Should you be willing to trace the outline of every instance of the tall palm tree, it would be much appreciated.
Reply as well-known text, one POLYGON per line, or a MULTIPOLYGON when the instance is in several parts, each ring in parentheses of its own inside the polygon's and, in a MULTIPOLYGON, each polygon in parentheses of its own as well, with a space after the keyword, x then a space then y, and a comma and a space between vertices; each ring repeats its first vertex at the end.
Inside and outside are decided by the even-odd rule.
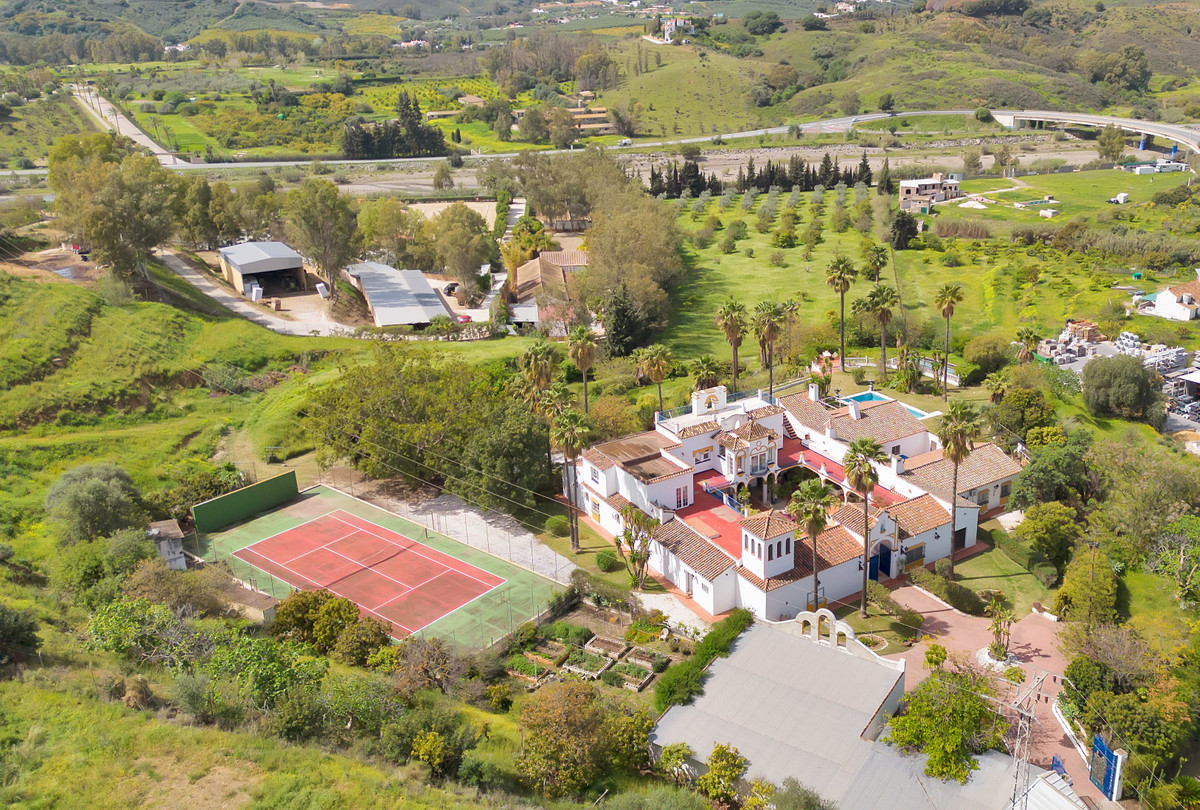
POLYGON ((587 415, 573 409, 567 409, 558 414, 551 423, 550 434, 551 442, 562 451, 568 471, 568 511, 571 547, 573 552, 578 553, 580 548, 578 524, 578 497, 577 460, 587 447, 590 434, 590 426, 587 415))
POLYGON ((732 390, 736 393, 739 369, 738 352, 748 328, 748 320, 745 306, 731 297, 717 309, 715 318, 716 324, 724 332, 726 340, 730 344, 732 351, 732 390))
POLYGON ((939 308, 946 323, 944 352, 946 361, 942 370, 943 401, 948 400, 948 370, 950 349, 951 321, 956 305, 963 300, 964 294, 961 285, 956 283, 946 283, 941 286, 934 295, 934 305, 939 308))
POLYGON ((938 429, 937 436, 943 447, 944 457, 951 462, 953 467, 952 488, 949 499, 952 522, 949 575, 954 573, 954 549, 957 509, 959 466, 970 456, 973 445, 973 439, 978 435, 980 428, 980 418, 977 409, 970 403, 957 399, 954 403, 950 403, 938 429))
POLYGON ((553 470, 552 450, 553 444, 550 435, 555 419, 570 408, 573 403, 574 397, 568 385, 563 380, 557 380, 538 393, 535 406, 538 414, 542 417, 547 427, 546 442, 547 475, 551 474, 553 470))
POLYGON ((1040 339, 1038 332, 1030 326, 1024 326, 1017 332, 1017 339, 1021 344, 1017 353, 1017 359, 1019 363, 1024 364, 1029 362, 1033 359, 1037 345, 1040 339))
POLYGON ((983 380, 982 386, 990 393, 990 401, 994 404, 999 404, 1009 389, 1011 382, 1011 375, 1008 368, 1004 368, 990 374, 983 380))
POLYGON ((661 344, 654 344, 646 349, 640 360, 640 373, 657 385, 660 412, 664 410, 662 391, 662 382, 673 371, 674 361, 672 350, 661 344))
POLYGON ((835 503, 836 499, 831 489, 818 478, 806 480, 793 494, 785 512, 795 518, 808 536, 812 547, 813 589, 813 603, 814 609, 820 606, 819 587, 817 537, 824 531, 828 523, 828 513, 835 503))
POLYGON ((720 364, 712 354, 703 354, 692 365, 692 373, 696 376, 695 389, 699 390, 714 387, 719 382, 720 364))
POLYGON ((780 336, 785 315, 781 305, 773 302, 763 301, 756 306, 752 318, 752 328, 761 346, 766 348, 766 365, 769 371, 769 393, 773 396, 773 362, 774 346, 775 342, 780 336))
POLYGON ((597 347, 595 335, 589 327, 582 325, 578 325, 571 330, 567 337, 568 355, 582 374, 583 382, 583 397, 584 415, 588 413, 589 406, 588 399, 588 372, 594 363, 597 347))
POLYGON ((883 464, 887 459, 881 447, 875 440, 865 437, 861 437, 851 442, 842 462, 847 483, 862 496, 864 528, 863 535, 862 586, 860 614, 863 618, 867 618, 867 600, 866 595, 869 571, 869 534, 868 530, 869 510, 869 496, 878 482, 879 476, 875 464, 883 464))
POLYGON ((885 284, 876 284, 866 296, 863 309, 874 317, 880 328, 881 336, 880 383, 886 376, 886 369, 887 327, 893 316, 893 311, 899 304, 899 297, 895 289, 885 284))
POLYGON ((645 360, 648 350, 644 347, 637 347, 629 355, 633 362, 633 382, 635 386, 640 386, 642 381, 645 376, 644 370, 645 366, 645 360))
POLYGON ((826 282, 829 287, 839 294, 840 304, 840 316, 839 320, 840 332, 840 355, 841 372, 846 373, 845 356, 845 296, 856 278, 857 274, 852 262, 848 257, 837 255, 826 269, 826 282))
POLYGON ((516 296, 518 283, 517 274, 518 268, 530 260, 532 252, 527 246, 514 239, 507 242, 500 246, 500 257, 507 274, 507 281, 508 293, 516 296))
POLYGON ((539 340, 528 347, 520 359, 520 364, 523 375, 538 391, 543 391, 549 386, 552 379, 555 363, 553 346, 545 340, 539 340))

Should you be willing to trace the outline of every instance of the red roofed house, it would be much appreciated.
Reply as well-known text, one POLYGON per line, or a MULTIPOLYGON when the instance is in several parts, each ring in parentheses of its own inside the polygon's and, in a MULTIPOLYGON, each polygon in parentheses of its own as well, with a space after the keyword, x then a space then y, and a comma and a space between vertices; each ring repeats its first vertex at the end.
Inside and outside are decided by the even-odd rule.
POLYGON ((791 517, 773 509, 754 513, 735 498, 743 486, 767 499, 767 484, 788 470, 801 467, 823 479, 841 495, 844 504, 831 513, 828 527, 816 540, 821 603, 841 600, 860 591, 863 564, 872 578, 893 577, 975 544, 980 511, 1002 507, 1020 466, 992 444, 980 445, 962 467, 952 526, 950 485, 941 449, 915 409, 877 393, 836 401, 822 400, 813 385, 808 393, 775 398, 761 391, 728 396, 724 386, 693 392, 689 406, 655 414, 655 430, 601 443, 585 451, 578 462, 579 506, 603 529, 615 536, 625 531, 621 511, 632 506, 660 521, 651 545, 650 566, 715 615, 741 606, 766 619, 790 618, 813 604, 813 548, 791 517), (881 481, 869 497, 868 525, 863 527, 861 499, 846 485, 841 462, 851 441, 862 436, 876 440, 891 458, 877 469, 881 481))

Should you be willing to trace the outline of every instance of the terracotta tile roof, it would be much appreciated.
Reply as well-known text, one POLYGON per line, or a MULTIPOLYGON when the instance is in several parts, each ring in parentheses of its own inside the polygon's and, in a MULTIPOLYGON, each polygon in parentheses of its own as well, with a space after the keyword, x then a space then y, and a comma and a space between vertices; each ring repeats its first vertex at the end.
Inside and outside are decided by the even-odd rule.
POLYGON ((587 450, 582 454, 582 458, 594 467, 600 470, 606 470, 616 465, 615 462, 598 449, 594 447, 587 450))
POLYGON ((830 412, 821 404, 813 401, 804 393, 797 393, 779 398, 778 402, 799 422, 805 427, 818 432, 823 432, 830 422, 830 412))
POLYGON ((1193 280, 1182 284, 1170 287, 1169 286, 1168 291, 1177 298, 1184 294, 1188 294, 1192 295, 1194 299, 1200 299, 1200 280, 1193 280))
POLYGON ((719 430, 719 425, 714 419, 687 426, 678 431, 676 434, 680 439, 685 439, 713 432, 719 430))
MULTIPOLYGON (((971 453, 959 467, 958 494, 983 487, 1017 475, 1021 469, 1020 464, 1004 453, 1002 449, 991 443, 974 446, 971 453)), ((937 459, 931 451, 912 460, 923 462, 915 468, 907 468, 903 476, 926 491, 948 500, 953 480, 953 465, 943 457, 937 459)), ((935 451, 940 457, 942 451, 935 451)))
POLYGON ((949 524, 951 520, 950 512, 931 495, 927 494, 887 507, 886 512, 899 523, 902 539, 949 524))
POLYGON ((539 258, 551 264, 561 267, 580 267, 588 265, 589 255, 588 251, 572 251, 564 250, 562 251, 546 251, 539 254, 539 258))
MULTIPOLYGON (((843 526, 831 526, 818 536, 818 568, 820 572, 862 556, 862 546, 860 541, 854 539, 843 526)), ((794 545, 795 553, 795 566, 791 570, 772 577, 766 582, 743 567, 737 569, 737 574, 760 590, 770 591, 811 576, 812 572, 812 548, 807 539, 798 536, 794 545)))
POLYGON ((752 419, 728 433, 748 442, 766 438, 777 438, 775 431, 769 429, 752 419))
POLYGON ((666 522, 654 530, 653 537, 662 547, 696 572, 701 578, 711 581, 717 576, 735 564, 732 558, 680 520, 676 519, 666 522))
POLYGON ((756 419, 764 417, 776 415, 784 413, 784 408, 778 405, 769 404, 764 406, 746 411, 747 415, 752 419, 756 419))
MULTIPOLYGON (((831 515, 831 519, 861 537, 864 533, 862 523, 863 512, 861 502, 846 504, 831 515)), ((881 510, 870 505, 868 509, 868 525, 873 528, 876 523, 881 510)))
POLYGON ((724 431, 720 431, 714 437, 717 443, 729 449, 746 449, 748 446, 747 442, 729 432, 724 431))
POLYGON ((749 533, 762 540, 771 540, 797 530, 797 525, 786 513, 772 509, 739 520, 738 524, 749 533))
POLYGON ((848 442, 864 437, 873 439, 882 445, 909 436, 927 431, 925 425, 913 415, 899 401, 883 401, 874 403, 863 403, 860 407, 860 419, 855 419, 850 416, 849 407, 839 409, 832 414, 832 426, 838 439, 848 442))

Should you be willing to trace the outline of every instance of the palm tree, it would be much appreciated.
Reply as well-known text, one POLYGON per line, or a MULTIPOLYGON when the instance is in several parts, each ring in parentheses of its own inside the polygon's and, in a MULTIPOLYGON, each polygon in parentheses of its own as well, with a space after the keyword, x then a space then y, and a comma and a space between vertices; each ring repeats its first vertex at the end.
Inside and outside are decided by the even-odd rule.
POLYGON ((578 553, 580 548, 578 525, 578 497, 577 460, 588 445, 590 426, 586 415, 572 409, 567 409, 558 414, 551 424, 550 435, 552 443, 562 451, 568 471, 568 512, 572 552, 578 553))
POLYGON ((553 470, 552 448, 553 444, 550 435, 555 419, 570 408, 573 403, 574 397, 568 385, 562 379, 552 383, 546 388, 538 392, 535 405, 536 411, 545 421, 548 430, 546 448, 547 470, 549 476, 553 470))
POLYGON ((922 376, 921 357, 920 352, 909 348, 907 345, 898 344, 897 372, 896 385, 897 390, 904 392, 917 392, 922 376))
POLYGON ((867 587, 869 571, 869 534, 868 530, 869 510, 869 496, 878 482, 879 476, 874 464, 882 464, 887 460, 881 446, 874 440, 864 436, 851 442, 843 461, 845 480, 863 498, 863 530, 862 592, 860 614, 863 618, 867 618, 867 587))
POLYGON ((640 386, 644 375, 645 358, 647 353, 647 348, 643 347, 637 347, 629 355, 633 362, 633 382, 635 386, 640 386))
POLYGON ((854 282, 857 274, 852 262, 848 257, 837 255, 826 269, 826 282, 829 287, 839 294, 840 304, 840 354, 841 372, 846 373, 845 356, 845 296, 854 282))
POLYGON ((899 305, 899 297, 895 289, 885 284, 876 284, 867 295, 862 310, 872 315, 880 326, 881 336, 880 383, 886 376, 886 370, 887 326, 893 316, 893 309, 899 305))
POLYGON ((952 578, 954 570, 954 548, 957 512, 958 486, 959 467, 971 453, 973 440, 980 430, 980 416, 974 405, 957 399, 954 403, 950 403, 938 429, 937 436, 942 445, 944 457, 951 462, 953 467, 952 488, 949 499, 952 522, 950 560, 949 572, 952 578))
POLYGON ((836 499, 831 489, 818 478, 813 478, 804 482, 794 493, 785 511, 798 521, 808 536, 812 547, 813 589, 813 605, 816 610, 820 605, 818 567, 819 561, 817 543, 817 538, 826 528, 828 521, 828 513, 835 503, 836 499))
POLYGON ((692 364, 692 373, 696 375, 695 389, 700 390, 716 386, 719 380, 720 368, 719 363, 712 354, 703 354, 692 364))
POLYGON ((948 400, 948 370, 950 350, 951 321, 956 305, 963 300, 964 294, 961 285, 956 283, 947 283, 942 285, 934 295, 934 305, 939 308, 946 322, 945 337, 945 356, 946 360, 942 375, 944 401, 948 400))
POLYGON ((724 332, 726 340, 730 344, 732 351, 732 390, 736 393, 739 371, 738 350, 743 341, 748 324, 745 306, 731 297, 718 308, 715 318, 717 326, 724 332))
POLYGON ((526 379, 539 391, 543 391, 549 386, 553 376, 555 362, 553 346, 545 340, 539 340, 527 348, 520 360, 521 369, 526 379))
POLYGON ((752 327, 761 347, 765 347, 766 357, 766 365, 769 371, 769 393, 773 396, 773 354, 774 344, 780 335, 784 318, 783 308, 780 304, 765 301, 759 303, 755 308, 751 323, 752 327))
POLYGON ((1004 368, 988 375, 984 380, 982 384, 985 389, 989 391, 990 397, 990 401, 994 404, 998 404, 1003 398, 1008 391, 1011 383, 1011 375, 1008 368, 1004 368))
POLYGON ((673 371, 674 362, 672 350, 661 344, 654 344, 646 349, 640 358, 639 363, 641 375, 649 379, 658 386, 659 412, 664 410, 662 391, 662 382, 673 371))
POLYGON ((1028 325, 1020 329, 1017 334, 1017 338, 1021 345, 1018 350, 1017 355, 1018 363, 1025 364, 1032 360, 1038 343, 1040 339, 1037 331, 1028 325))
POLYGON ((888 249, 882 245, 873 244, 864 249, 864 274, 870 277, 873 283, 879 284, 880 275, 883 268, 887 266, 889 256, 888 249))
POLYGON ((568 355, 582 374, 583 382, 583 398, 584 414, 588 414, 588 372, 594 363, 597 346, 595 335, 588 326, 580 325, 573 328, 567 337, 568 355))
POLYGON ((503 244, 500 248, 500 257, 507 274, 507 281, 508 293, 516 296, 518 283, 517 274, 518 268, 530 260, 532 252, 529 248, 514 239, 503 244))

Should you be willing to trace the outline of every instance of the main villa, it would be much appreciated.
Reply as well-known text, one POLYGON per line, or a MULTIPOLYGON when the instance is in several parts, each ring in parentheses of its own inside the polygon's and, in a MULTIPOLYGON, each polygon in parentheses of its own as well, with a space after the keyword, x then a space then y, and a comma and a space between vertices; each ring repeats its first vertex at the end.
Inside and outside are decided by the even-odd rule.
POLYGON ((932 415, 873 391, 845 397, 822 398, 814 384, 806 392, 776 397, 761 391, 728 395, 725 386, 693 392, 689 406, 655 415, 654 430, 594 445, 577 461, 578 506, 605 531, 617 537, 625 530, 621 512, 633 506, 659 521, 650 547, 650 566, 714 616, 740 606, 767 620, 789 619, 819 603, 837 602, 860 592, 864 563, 871 579, 891 578, 975 545, 980 516, 1003 510, 1020 465, 992 443, 977 444, 959 469, 958 493, 952 493, 952 467, 926 423, 932 415), (781 480, 817 475, 843 498, 817 542, 820 593, 814 601, 812 547, 800 527, 773 502, 772 494, 781 480), (841 463, 851 442, 863 436, 876 440, 889 458, 877 467, 879 482, 868 500, 869 520, 864 532, 862 502, 846 483, 841 463), (766 507, 755 512, 736 498, 743 487, 766 507))

